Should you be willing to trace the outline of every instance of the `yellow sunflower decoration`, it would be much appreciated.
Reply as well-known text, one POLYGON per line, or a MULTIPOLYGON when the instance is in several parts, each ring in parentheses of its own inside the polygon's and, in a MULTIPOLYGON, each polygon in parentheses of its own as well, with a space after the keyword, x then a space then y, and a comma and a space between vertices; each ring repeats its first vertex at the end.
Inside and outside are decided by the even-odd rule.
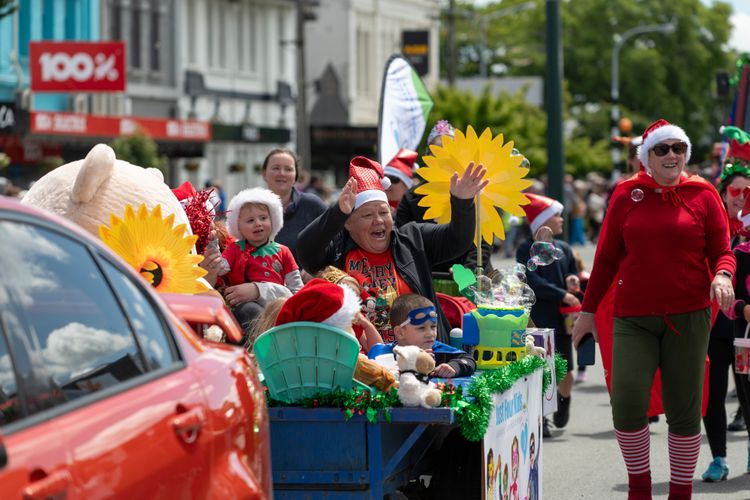
POLYGON ((461 176, 470 162, 483 165, 487 171, 486 178, 489 182, 478 197, 478 223, 481 228, 481 238, 491 244, 495 235, 503 240, 505 235, 502 220, 495 207, 517 216, 525 216, 522 206, 530 203, 522 191, 531 185, 531 181, 524 178, 530 169, 521 167, 523 156, 511 154, 513 149, 513 141, 504 143, 502 133, 494 138, 488 127, 479 137, 470 125, 465 134, 456 129, 454 140, 444 135, 442 146, 430 145, 433 156, 424 156, 423 160, 426 166, 419 169, 419 174, 426 182, 414 189, 417 194, 424 195, 418 204, 429 209, 425 213, 425 219, 436 219, 440 223, 447 223, 451 220, 450 201, 450 178, 455 171, 461 176))
POLYGON ((121 219, 110 213, 110 227, 103 225, 99 226, 100 238, 114 251, 160 292, 195 294, 208 290, 207 286, 197 279, 208 273, 197 265, 203 260, 203 256, 190 253, 199 236, 184 236, 185 224, 174 227, 174 213, 163 219, 160 205, 156 206, 150 214, 145 204, 140 205, 137 214, 129 203, 125 208, 124 218, 121 219))

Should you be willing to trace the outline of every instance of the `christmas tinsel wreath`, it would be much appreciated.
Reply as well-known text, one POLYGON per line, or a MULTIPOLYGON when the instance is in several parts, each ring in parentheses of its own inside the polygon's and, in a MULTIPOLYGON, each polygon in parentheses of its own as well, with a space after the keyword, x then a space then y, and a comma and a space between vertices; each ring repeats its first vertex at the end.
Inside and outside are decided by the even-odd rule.
MULTIPOLYGON (((453 408, 456 421, 464 437, 472 442, 482 440, 486 431, 493 406, 492 394, 506 392, 518 380, 532 374, 539 368, 543 368, 543 393, 547 390, 551 381, 551 373, 545 360, 535 356, 527 356, 518 361, 495 370, 487 371, 475 376, 466 389, 448 384, 437 384, 443 393, 441 407, 453 408)), ((332 391, 319 393, 291 404, 275 400, 266 391, 268 407, 291 406, 310 408, 341 408, 344 414, 344 418, 348 420, 356 414, 365 415, 369 422, 376 423, 380 413, 385 422, 391 422, 390 408, 402 406, 399 400, 397 390, 393 389, 387 393, 371 393, 361 389, 354 388, 346 391, 338 389, 332 391)), ((555 354, 555 374, 558 384, 567 374, 567 363, 559 354, 555 354)))

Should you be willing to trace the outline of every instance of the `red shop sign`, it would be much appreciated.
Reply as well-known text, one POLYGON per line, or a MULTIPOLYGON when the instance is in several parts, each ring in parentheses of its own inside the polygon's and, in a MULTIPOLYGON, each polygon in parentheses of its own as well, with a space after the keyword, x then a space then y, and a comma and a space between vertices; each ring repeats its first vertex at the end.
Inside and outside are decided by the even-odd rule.
POLYGON ((146 134, 156 140, 165 140, 207 142, 211 140, 211 123, 202 121, 147 118, 125 116, 121 117, 99 116, 83 114, 48 112, 35 112, 30 112, 31 132, 35 134, 46 135, 63 135, 97 137, 116 137, 138 133, 146 134))
POLYGON ((38 92, 124 92, 126 86, 125 43, 120 41, 94 42, 63 42, 31 41, 29 45, 29 54, 31 85, 31 90, 38 92))

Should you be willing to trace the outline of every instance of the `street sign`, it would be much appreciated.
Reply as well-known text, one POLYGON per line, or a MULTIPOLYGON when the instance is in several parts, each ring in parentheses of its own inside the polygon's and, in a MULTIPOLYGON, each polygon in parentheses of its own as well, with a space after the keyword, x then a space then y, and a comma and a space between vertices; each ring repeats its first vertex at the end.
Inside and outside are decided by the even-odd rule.
POLYGON ((125 92, 126 82, 125 43, 120 41, 96 42, 69 42, 31 41, 29 45, 29 57, 31 84, 31 90, 35 92, 125 92))
POLYGON ((423 76, 429 72, 429 31, 425 30, 417 31, 402 31, 402 53, 416 71, 418 75, 423 76))

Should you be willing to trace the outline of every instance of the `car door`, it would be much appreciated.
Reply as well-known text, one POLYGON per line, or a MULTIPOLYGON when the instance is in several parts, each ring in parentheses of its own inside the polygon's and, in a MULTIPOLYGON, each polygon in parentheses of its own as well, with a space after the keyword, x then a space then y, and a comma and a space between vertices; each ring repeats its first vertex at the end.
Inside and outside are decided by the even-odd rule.
POLYGON ((45 402, 44 391, 35 392, 34 388, 39 386, 35 383, 28 357, 18 336, 18 322, 9 306, 7 293, 0 292, 0 432, 3 436, 4 458, 0 471, 0 490, 4 498, 21 498, 36 499, 67 495, 72 482, 67 460, 67 451, 57 422, 40 419, 43 412, 34 412, 39 406, 36 401, 45 402), (15 361, 10 354, 9 344, 15 344, 16 350, 15 361))
POLYGON ((0 223, 0 236, 18 246, 10 255, 0 254, 0 279, 22 299, 17 301, 35 373, 49 384, 51 396, 45 414, 52 418, 67 449, 67 468, 71 481, 68 494, 85 498, 157 496, 183 497, 203 495, 210 480, 211 446, 205 416, 205 400, 200 384, 188 369, 171 336, 171 331, 153 297, 139 280, 118 263, 103 256, 93 247, 49 227, 5 221, 0 223))

